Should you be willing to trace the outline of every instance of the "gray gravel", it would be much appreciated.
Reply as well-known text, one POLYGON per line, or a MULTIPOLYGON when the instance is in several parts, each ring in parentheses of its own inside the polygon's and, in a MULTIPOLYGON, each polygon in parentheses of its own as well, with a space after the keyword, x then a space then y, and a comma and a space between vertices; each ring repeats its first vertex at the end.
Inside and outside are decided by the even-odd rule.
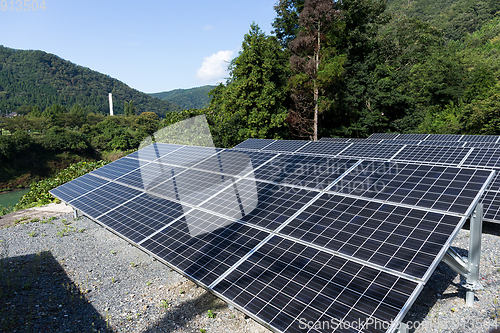
MULTIPOLYGON (((0 331, 11 332, 181 332, 249 332, 262 333, 270 331, 237 310, 229 308, 225 303, 128 243, 86 218, 73 220, 71 215, 66 215, 49 222, 45 221, 22 224, 0 230, 0 257, 6 258, 0 266, 0 331), (216 318, 208 318, 208 310, 212 311, 216 318)), ((471 308, 465 306, 465 293, 460 284, 460 277, 445 265, 441 263, 404 320, 420 322, 420 328, 409 330, 413 332, 486 332, 500 323, 500 225, 486 224, 483 231, 481 271, 482 283, 485 289, 478 292, 475 306, 471 308)), ((461 254, 466 255, 468 246, 468 230, 463 229, 452 245, 461 254)))

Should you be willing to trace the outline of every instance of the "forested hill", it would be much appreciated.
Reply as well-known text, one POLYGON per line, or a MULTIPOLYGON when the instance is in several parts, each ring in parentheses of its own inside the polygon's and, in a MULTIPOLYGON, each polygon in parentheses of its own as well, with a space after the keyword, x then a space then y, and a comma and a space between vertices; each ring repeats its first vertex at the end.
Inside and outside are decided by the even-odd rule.
POLYGON ((463 37, 468 33, 472 33, 481 29, 482 25, 500 14, 500 0, 387 0, 388 12, 400 14, 412 18, 418 18, 424 22, 428 22, 443 31, 445 37, 452 40, 457 40, 463 37))
POLYGON ((183 110, 194 109, 192 108, 199 109, 207 107, 210 102, 211 98, 208 94, 215 86, 208 85, 189 89, 177 89, 169 91, 149 94, 152 96, 156 97, 160 99, 169 101, 179 105, 183 110))
POLYGON ((109 113, 108 93, 113 93, 114 109, 115 114, 124 114, 124 103, 133 101, 138 113, 149 111, 161 116, 170 111, 179 111, 180 107, 171 102, 160 100, 131 88, 122 82, 109 76, 72 63, 52 54, 35 50, 17 50, 0 46, 0 110, 16 111, 20 113, 28 113, 35 104, 42 110, 57 103, 70 108, 77 103, 88 112, 101 113, 109 113))

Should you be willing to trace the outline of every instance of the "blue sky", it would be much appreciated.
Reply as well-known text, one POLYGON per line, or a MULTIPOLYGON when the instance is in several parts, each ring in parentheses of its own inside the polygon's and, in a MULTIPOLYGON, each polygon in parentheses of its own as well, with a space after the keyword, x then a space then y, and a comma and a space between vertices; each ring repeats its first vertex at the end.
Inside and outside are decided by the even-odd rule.
MULTIPOLYGON (((194 0, 98 1, 45 0, 46 10, 16 12, 16 0, 13 12, 9 1, 7 9, 0 12, 0 45, 18 49, 35 49, 55 54, 74 63, 109 75, 122 81, 131 87, 147 93, 165 91, 180 88, 190 88, 223 81, 227 76, 226 61, 237 56, 245 33, 249 31, 250 25, 254 20, 267 35, 272 29, 271 24, 276 14, 273 7, 277 0, 221 0, 202 1, 194 0)), ((28 5, 33 4, 31 0, 22 1, 28 5)), ((44 0, 38 0, 39 5, 44 0)))

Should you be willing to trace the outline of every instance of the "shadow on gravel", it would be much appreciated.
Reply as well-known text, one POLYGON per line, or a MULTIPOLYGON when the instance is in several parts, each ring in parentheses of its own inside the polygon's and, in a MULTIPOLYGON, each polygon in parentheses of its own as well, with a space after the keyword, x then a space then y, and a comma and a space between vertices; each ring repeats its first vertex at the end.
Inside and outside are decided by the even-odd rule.
POLYGON ((5 251, 0 251, 0 332, 52 332, 56 331, 75 332, 111 332, 107 327, 106 322, 86 299, 79 287, 74 284, 49 251, 17 257, 5 257, 5 251))
MULTIPOLYGON (((443 262, 440 262, 424 287, 422 291, 415 301, 403 320, 404 323, 411 322, 415 323, 416 322, 421 323, 425 318, 435 304, 442 299, 457 298, 461 301, 465 302, 465 289, 458 283, 452 281, 459 275, 443 262), (457 292, 442 294, 447 290, 450 285, 454 286, 457 292)), ((468 256, 468 251, 462 248, 452 247, 454 250, 462 256, 468 256)), ((415 332, 415 328, 409 330, 409 332, 415 332)), ((461 282, 464 280, 461 276, 461 282)))
POLYGON ((200 315, 207 316, 208 310, 212 310, 216 316, 217 311, 222 309, 227 308, 227 304, 209 292, 206 292, 197 298, 185 301, 178 305, 165 310, 165 316, 146 329, 145 333, 161 332, 166 333, 172 332, 181 328, 189 329, 190 332, 192 328, 198 332, 201 327, 192 327, 188 326, 196 316, 200 315))

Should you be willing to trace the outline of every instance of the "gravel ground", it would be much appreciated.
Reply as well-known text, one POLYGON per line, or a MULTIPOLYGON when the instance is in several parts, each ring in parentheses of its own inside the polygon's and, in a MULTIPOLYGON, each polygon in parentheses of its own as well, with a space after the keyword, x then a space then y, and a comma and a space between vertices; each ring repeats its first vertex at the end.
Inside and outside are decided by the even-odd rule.
MULTIPOLYGON (((174 332, 228 332, 235 333, 246 332, 265 333, 267 329, 170 269, 85 217, 74 221, 71 214, 55 218, 22 224, 0 230, 0 258, 8 258, 0 261, 0 332, 174 332)), ((482 285, 486 288, 478 292, 475 306, 471 308, 465 306, 465 292, 460 286, 460 277, 444 264, 440 264, 421 294, 408 313, 404 321, 420 322, 420 327, 409 332, 486 332, 500 323, 500 225, 485 224, 483 231, 481 271, 482 285)), ((452 246, 460 253, 466 255, 468 246, 468 230, 463 229, 452 246)))

